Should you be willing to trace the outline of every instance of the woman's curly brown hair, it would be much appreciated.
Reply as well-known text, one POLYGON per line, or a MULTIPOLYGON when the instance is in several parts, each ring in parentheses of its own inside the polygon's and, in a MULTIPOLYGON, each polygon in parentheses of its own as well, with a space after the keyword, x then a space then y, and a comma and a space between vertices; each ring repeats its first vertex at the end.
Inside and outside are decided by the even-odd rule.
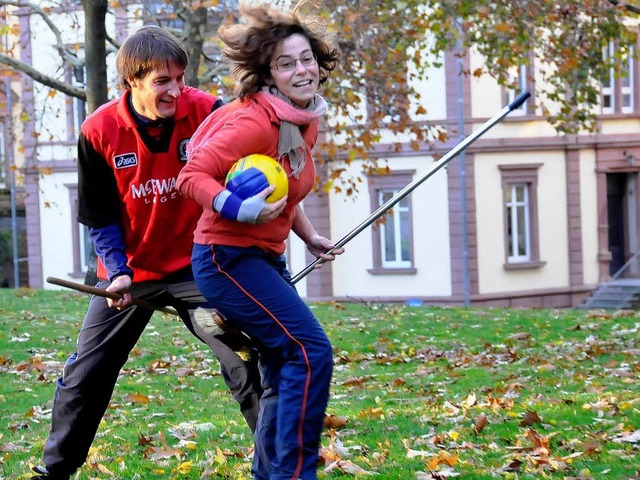
POLYGON ((242 98, 258 91, 267 84, 267 80, 270 76, 270 62, 275 50, 280 42, 294 34, 301 34, 308 40, 312 51, 316 57, 320 73, 320 85, 326 81, 329 73, 335 69, 339 51, 328 44, 321 32, 315 30, 310 22, 305 23, 305 19, 297 13, 297 9, 287 12, 273 8, 269 3, 260 4, 240 3, 239 13, 246 21, 245 23, 223 24, 218 30, 219 39, 224 43, 223 54, 231 63, 230 70, 237 82, 235 93, 238 97, 242 98))

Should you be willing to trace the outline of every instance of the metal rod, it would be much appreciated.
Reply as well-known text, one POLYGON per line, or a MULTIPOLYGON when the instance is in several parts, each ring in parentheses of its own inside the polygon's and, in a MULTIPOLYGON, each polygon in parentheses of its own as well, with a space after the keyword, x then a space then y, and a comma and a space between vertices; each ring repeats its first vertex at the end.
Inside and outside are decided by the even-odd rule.
MULTIPOLYGON (((325 253, 331 254, 334 250, 342 247, 371 224, 384 214, 426 180, 443 167, 476 140, 501 120, 508 114, 522 105, 530 96, 529 92, 525 91, 512 102, 504 107, 482 125, 454 147, 429 169, 419 177, 415 179, 402 189, 393 197, 386 202, 377 209, 366 219, 350 232, 335 243, 333 248, 325 253)), ((318 257, 310 263, 300 272, 291 279, 291 284, 295 284, 303 278, 309 273, 319 264, 323 264, 325 261, 318 257)))
MULTIPOLYGON (((49 283, 68 288, 73 289, 77 291, 111 299, 118 300, 122 298, 122 295, 114 292, 107 291, 107 290, 78 283, 50 276, 45 280, 49 283)), ((132 297, 132 303, 137 306, 151 310, 155 310, 173 315, 179 316, 179 313, 174 308, 166 306, 164 307, 156 306, 146 300, 135 297, 132 297)))

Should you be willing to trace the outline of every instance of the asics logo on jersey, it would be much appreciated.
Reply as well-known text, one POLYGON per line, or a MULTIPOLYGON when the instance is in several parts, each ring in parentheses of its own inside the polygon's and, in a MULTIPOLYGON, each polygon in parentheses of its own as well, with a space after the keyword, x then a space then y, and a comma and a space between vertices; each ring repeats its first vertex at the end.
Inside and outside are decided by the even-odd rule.
POLYGON ((113 158, 115 167, 117 169, 121 169, 126 168, 133 167, 138 165, 138 161, 136 153, 132 152, 129 153, 118 155, 113 158))

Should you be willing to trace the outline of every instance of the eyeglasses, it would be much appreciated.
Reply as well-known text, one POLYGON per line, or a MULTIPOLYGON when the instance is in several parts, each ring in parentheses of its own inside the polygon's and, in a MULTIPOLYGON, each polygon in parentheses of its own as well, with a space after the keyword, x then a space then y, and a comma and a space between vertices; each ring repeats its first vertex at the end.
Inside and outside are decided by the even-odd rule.
POLYGON ((276 60, 275 63, 270 65, 270 67, 277 70, 281 72, 288 72, 294 70, 298 61, 304 67, 309 67, 316 64, 317 60, 315 55, 312 53, 305 53, 299 58, 286 57, 282 57, 276 60))

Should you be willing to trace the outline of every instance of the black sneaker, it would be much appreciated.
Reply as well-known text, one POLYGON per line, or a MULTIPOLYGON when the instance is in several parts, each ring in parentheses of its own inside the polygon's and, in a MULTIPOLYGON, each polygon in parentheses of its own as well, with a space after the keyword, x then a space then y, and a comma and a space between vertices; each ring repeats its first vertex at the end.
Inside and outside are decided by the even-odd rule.
POLYGON ((31 469, 36 475, 32 476, 30 480, 69 480, 70 476, 57 476, 51 475, 48 471, 46 467, 40 466, 35 466, 31 469))

